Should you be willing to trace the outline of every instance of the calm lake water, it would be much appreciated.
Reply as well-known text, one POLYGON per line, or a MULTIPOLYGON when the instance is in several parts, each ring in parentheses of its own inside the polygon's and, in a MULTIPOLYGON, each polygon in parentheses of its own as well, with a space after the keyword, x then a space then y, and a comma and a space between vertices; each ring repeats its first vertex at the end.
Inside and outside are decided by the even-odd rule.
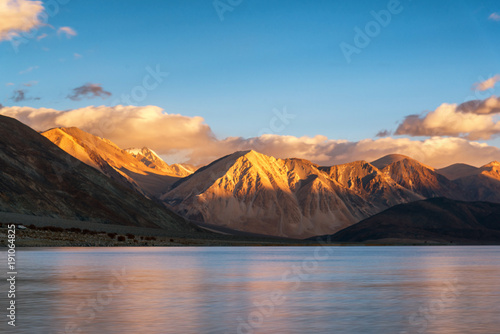
MULTIPOLYGON (((13 332, 7 324, 3 314, 0 332, 27 333, 396 333, 500 333, 500 247, 214 247, 186 248, 58 248, 18 251, 17 306, 17 326, 13 332)), ((6 284, 2 283, 1 308, 6 315, 6 284)), ((4 276, 6 272, 6 254, 3 250, 0 266, 4 276)))

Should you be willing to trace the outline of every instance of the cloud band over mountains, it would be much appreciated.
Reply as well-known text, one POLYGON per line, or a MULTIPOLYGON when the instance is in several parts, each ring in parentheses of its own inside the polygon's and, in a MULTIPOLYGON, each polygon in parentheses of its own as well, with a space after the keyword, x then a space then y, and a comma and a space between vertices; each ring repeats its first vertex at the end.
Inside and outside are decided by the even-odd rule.
MULTIPOLYGON (((432 137, 425 140, 414 140, 406 138, 392 138, 366 139, 354 142, 345 140, 330 139, 324 136, 301 137, 267 134, 252 138, 232 137, 218 139, 202 117, 192 117, 165 113, 162 108, 155 106, 118 106, 93 106, 65 111, 45 108, 17 107, 2 107, 0 114, 15 118, 39 131, 43 131, 55 127, 76 127, 93 134, 111 140, 122 148, 147 146, 162 155, 185 156, 184 163, 205 164, 235 151, 253 149, 262 153, 280 158, 296 157, 310 160, 321 165, 330 165, 358 160, 370 161, 391 153, 405 154, 434 167, 442 167, 457 161, 479 166, 494 160, 500 160, 500 149, 484 143, 473 142, 463 138, 432 137)), ((452 105, 445 106, 454 112, 476 116, 492 117, 488 114, 482 115, 460 111, 452 105)))

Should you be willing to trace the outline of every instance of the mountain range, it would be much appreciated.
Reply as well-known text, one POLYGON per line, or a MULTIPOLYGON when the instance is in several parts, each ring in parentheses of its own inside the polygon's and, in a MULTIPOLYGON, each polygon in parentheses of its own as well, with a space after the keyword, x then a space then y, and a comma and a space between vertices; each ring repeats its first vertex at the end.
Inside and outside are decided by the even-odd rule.
MULTIPOLYGON (((32 166, 35 158, 18 154, 29 147, 37 147, 38 154, 48 154, 58 148, 57 155, 44 157, 50 161, 57 161, 68 171, 75 173, 74 180, 65 179, 63 185, 82 183, 81 174, 93 173, 91 179, 99 178, 99 183, 118 187, 136 200, 144 201, 177 220, 178 214, 191 222, 245 232, 300 239, 333 234, 398 205, 442 197, 455 201, 486 201, 500 203, 500 163, 494 161, 481 167, 457 164, 438 170, 401 154, 391 154, 374 161, 357 161, 331 166, 320 166, 307 160, 295 158, 280 159, 265 155, 252 150, 235 152, 200 168, 182 164, 169 165, 151 149, 146 147, 122 149, 110 141, 74 128, 56 128, 43 132, 42 136, 18 122, 6 117, 1 118, 7 140, 2 144, 13 153, 9 156, 2 156, 9 165, 32 166), (29 140, 21 136, 18 141, 12 140, 7 128, 13 124, 22 132, 31 133, 29 140)), ((1 210, 18 210, 41 214, 70 214, 71 209, 37 210, 38 205, 31 204, 21 196, 14 195, 17 178, 12 175, 10 187, 2 188, 1 210), (5 194, 10 194, 11 200, 7 202, 5 194)), ((101 194, 95 189, 87 188, 91 194, 86 198, 95 205, 102 206, 101 199, 114 200, 119 190, 114 190, 114 196, 101 194)), ((138 217, 150 217, 138 208, 131 223, 138 224, 138 217)), ((41 202, 34 193, 28 198, 34 203, 41 202)), ((184 222, 178 224, 192 228, 191 223, 184 222)), ((134 211, 136 206, 129 203, 127 207, 134 211)), ((65 191, 65 197, 71 197, 70 191, 65 191)), ((52 177, 50 183, 61 181, 52 177)), ((78 214, 85 217, 83 208, 78 214)), ((37 181, 31 180, 33 188, 37 181)), ((147 224, 156 224, 149 220, 147 224)))
MULTIPOLYGON (((1 169, 0 178, 0 212, 13 213, 102 223, 142 227, 161 228, 176 233, 180 232, 191 233, 197 232, 199 228, 157 202, 150 200, 129 186, 125 186, 117 174, 113 174, 104 162, 96 158, 91 152, 86 156, 79 150, 80 146, 76 145, 70 146, 82 157, 86 157, 85 163, 66 153, 48 139, 27 126, 12 118, 0 116, 0 162, 1 169)), ((63 138, 60 143, 68 144, 68 138, 63 138)), ((118 150, 112 143, 108 142, 109 147, 118 150)))
POLYGON ((494 162, 480 168, 481 172, 451 181, 434 169, 406 156, 390 155, 373 162, 360 161, 328 167, 321 167, 302 159, 277 159, 252 151, 238 152, 218 160, 176 183, 160 198, 175 210, 190 219, 228 227, 237 230, 296 238, 306 238, 315 235, 333 233, 398 204, 407 203, 429 198, 444 197, 456 200, 500 202, 499 194, 500 178, 496 168, 498 163, 494 162))
POLYGON ((170 166, 163 161, 155 152, 147 148, 123 150, 109 140, 95 136, 73 127, 74 128, 56 128, 41 133, 43 135, 66 152, 86 164, 97 169, 115 181, 132 188, 145 195, 154 197, 160 195, 179 179, 192 173, 194 168, 190 166, 186 167, 178 164, 170 166))

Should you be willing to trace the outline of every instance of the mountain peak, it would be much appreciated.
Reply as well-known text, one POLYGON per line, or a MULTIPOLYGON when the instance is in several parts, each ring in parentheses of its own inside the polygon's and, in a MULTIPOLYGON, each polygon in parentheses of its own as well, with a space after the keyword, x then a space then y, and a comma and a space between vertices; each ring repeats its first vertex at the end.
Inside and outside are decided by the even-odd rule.
MULTIPOLYGON (((0 175, 0 184, 2 184, 2 196, 0 196, 0 207, 3 211, 34 216, 63 218, 77 221, 83 220, 120 225, 161 228, 187 233, 198 230, 193 226, 162 206, 129 189, 125 188, 114 182, 97 170, 74 158, 57 147, 46 137, 14 119, 0 115, 0 164, 2 168, 0 175)), ((65 129, 52 129, 47 133, 60 135, 68 143, 65 129)), ((82 227, 87 224, 82 222, 82 227)))
POLYGON ((141 193, 155 194, 163 192, 171 184, 175 182, 179 178, 190 174, 190 172, 185 170, 171 168, 154 152, 148 148, 138 149, 133 150, 141 153, 135 155, 127 151, 122 149, 108 139, 101 138, 86 132, 80 129, 74 127, 72 128, 55 128, 41 133, 64 151, 83 162, 99 170, 106 175, 118 182, 126 186, 131 187, 141 193))
POLYGON ((170 175, 178 177, 184 177, 189 175, 194 172, 195 168, 187 168, 183 165, 179 164, 168 165, 156 152, 146 146, 141 149, 127 149, 126 151, 131 154, 138 159, 147 166, 152 169, 158 170, 169 174, 170 175))
POLYGON ((136 155, 142 154, 143 151, 148 149, 146 148, 148 147, 143 147, 142 149, 136 148, 128 148, 124 150, 131 154, 135 156, 136 155))
POLYGON ((265 155, 256 151, 252 149, 251 150, 239 151, 233 153, 232 155, 238 156, 239 157, 243 156, 252 157, 260 157, 265 156, 265 155))
POLYGON ((327 230, 335 230, 348 225, 366 215, 356 204, 365 202, 360 197, 332 180, 307 160, 297 159, 279 159, 259 153, 253 150, 235 152, 201 168, 192 175, 177 182, 161 199, 180 213, 192 219, 244 231, 291 237, 303 237, 315 235, 327 230))
POLYGON ((444 176, 440 174, 433 168, 410 158, 405 158, 392 163, 383 168, 382 172, 389 176, 400 185, 418 194, 427 198, 434 197, 445 197, 452 198, 456 197, 456 185, 444 176))
POLYGON ((147 147, 142 147, 141 149, 137 148, 129 148, 124 150, 133 155, 143 154, 141 155, 151 154, 159 158, 159 156, 156 152, 151 149, 147 147))
POLYGON ((137 158, 140 160, 143 157, 147 159, 143 159, 143 163, 144 163, 149 167, 154 169, 156 164, 158 166, 156 167, 164 168, 168 168, 168 166, 163 160, 156 152, 151 149, 147 147, 143 147, 142 149, 135 148, 131 148, 125 149, 126 152, 137 158))
POLYGON ((224 166, 228 167, 231 165, 244 163, 242 162, 246 161, 257 165, 273 163, 279 159, 275 158, 258 152, 254 150, 246 150, 244 151, 238 151, 216 160, 207 166, 211 166, 215 163, 219 163, 220 161, 224 161, 224 166))
POLYGON ((493 161, 481 167, 484 168, 499 167, 500 167, 500 162, 496 161, 493 161))
POLYGON ((350 189, 366 200, 370 200, 372 204, 380 208, 413 200, 422 199, 419 195, 413 193, 395 182, 390 176, 364 160, 360 160, 349 163, 327 167, 320 167, 321 170, 327 173, 330 178, 336 181, 344 187, 350 189))
POLYGON ((76 140, 80 143, 83 142, 92 143, 93 146, 99 146, 104 143, 108 145, 112 146, 116 149, 121 150, 116 144, 109 140, 105 138, 100 137, 84 131, 76 127, 60 127, 58 128, 54 128, 46 131, 41 134, 49 139, 54 142, 55 141, 51 139, 55 136, 64 134, 69 136, 76 140))
POLYGON ((275 157, 271 156, 258 152, 254 150, 247 150, 245 156, 246 156, 250 158, 265 159, 277 160, 275 157))
POLYGON ((382 169, 391 164, 402 160, 407 159, 414 160, 409 157, 404 155, 398 154, 390 154, 385 156, 384 156, 376 160, 371 162, 371 164, 379 169, 382 169))
POLYGON ((454 180, 468 176, 475 175, 479 172, 479 168, 467 164, 461 163, 457 163, 452 165, 436 170, 436 172, 442 175, 443 175, 450 180, 454 180))
POLYGON ((496 181, 500 181, 500 163, 497 161, 493 161, 479 168, 480 174, 496 180, 496 181))
POLYGON ((435 171, 435 168, 424 164, 414 159, 409 157, 405 157, 405 158, 398 160, 387 166, 394 165, 413 166, 417 166, 420 168, 422 167, 428 169, 432 171, 435 171))

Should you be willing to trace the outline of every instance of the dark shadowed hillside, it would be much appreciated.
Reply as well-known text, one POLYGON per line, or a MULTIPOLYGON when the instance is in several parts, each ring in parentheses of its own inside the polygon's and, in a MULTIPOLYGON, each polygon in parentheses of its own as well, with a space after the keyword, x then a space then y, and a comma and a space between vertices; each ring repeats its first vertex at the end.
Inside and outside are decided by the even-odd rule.
POLYGON ((393 242, 410 242, 473 243, 485 244, 492 243, 500 244, 500 204, 485 202, 466 202, 456 201, 444 198, 431 199, 398 205, 384 211, 338 232, 331 236, 331 241, 344 242, 365 242, 370 241, 393 242))
POLYGON ((27 126, 12 118, 0 116, 0 211, 71 219, 86 220, 123 225, 147 227, 159 227, 178 232, 198 230, 193 225, 161 205, 151 201, 132 190, 117 183, 95 169, 70 156, 46 138, 27 126))

